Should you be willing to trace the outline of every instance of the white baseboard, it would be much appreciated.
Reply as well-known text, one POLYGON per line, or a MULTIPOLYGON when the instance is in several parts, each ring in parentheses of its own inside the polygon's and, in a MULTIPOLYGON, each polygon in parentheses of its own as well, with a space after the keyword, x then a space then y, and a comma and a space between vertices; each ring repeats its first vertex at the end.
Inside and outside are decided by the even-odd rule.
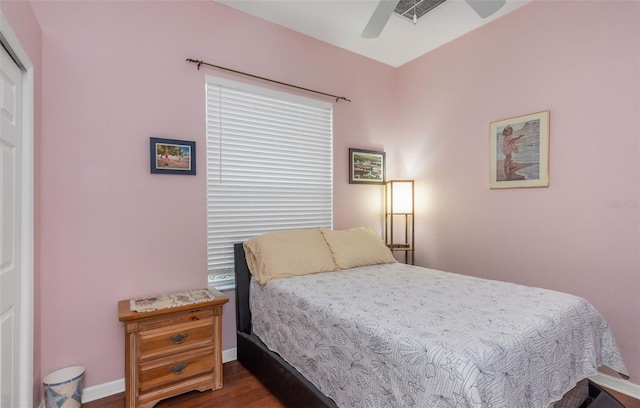
MULTIPOLYGON (((600 385, 610 389, 630 396, 640 400, 640 385, 618 378, 606 374, 598 373, 590 377, 591 380, 600 385)), ((83 389, 82 403, 86 403, 120 393, 125 391, 125 385, 124 378, 110 382, 89 387, 83 389)), ((237 348, 223 350, 222 355, 223 364, 237 359, 237 348)), ((40 405, 40 408, 46 407, 43 400, 40 405)))
POLYGON ((120 393, 125 391, 125 382, 124 378, 114 381, 89 387, 84 388, 82 394, 82 403, 85 403, 110 396, 116 394, 120 393))
POLYGON ((640 399, 640 385, 632 383, 628 380, 626 380, 601 373, 594 374, 596 375, 590 377, 591 380, 597 384, 610 389, 627 395, 632 397, 636 399, 640 399))
POLYGON ((237 348, 231 348, 233 349, 223 350, 222 353, 222 357, 223 363, 227 363, 228 362, 237 360, 237 348))

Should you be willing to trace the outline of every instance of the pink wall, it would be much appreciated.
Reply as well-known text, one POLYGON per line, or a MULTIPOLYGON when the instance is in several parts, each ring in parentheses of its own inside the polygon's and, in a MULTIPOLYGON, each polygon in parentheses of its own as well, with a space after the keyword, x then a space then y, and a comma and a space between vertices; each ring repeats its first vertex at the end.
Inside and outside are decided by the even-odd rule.
POLYGON ((416 179, 420 205, 416 208, 417 263, 439 269, 565 291, 586 298, 599 309, 611 325, 635 384, 640 384, 640 200, 640 2, 560 2, 538 1, 398 69, 399 140, 390 151, 397 175, 416 179), (489 190, 488 122, 543 110, 550 110, 550 188, 489 190))
MULTIPOLYGON (((204 168, 203 75, 218 73, 183 62, 192 57, 348 97, 354 102, 335 104, 335 225, 339 228, 360 225, 381 228, 381 188, 347 184, 347 147, 377 148, 387 151, 390 176, 416 178, 419 203, 417 216, 418 263, 447 270, 553 288, 583 296, 597 306, 611 324, 636 383, 640 375, 640 303, 638 296, 640 261, 639 177, 640 58, 639 5, 635 2, 536 2, 396 70, 234 11, 213 2, 33 2, 43 35, 26 2, 0 0, 0 6, 36 65, 42 68, 42 112, 36 124, 37 172, 39 274, 36 286, 36 378, 67 364, 86 365, 88 386, 123 378, 123 330, 116 313, 117 300, 205 285, 205 177, 201 170, 196 177, 150 175, 148 169, 148 137, 155 136, 190 139, 198 142, 198 167, 204 168), (488 122, 544 109, 551 110, 551 187, 544 189, 489 191, 488 186, 488 122), (632 203, 622 209, 611 203, 632 203)), ((224 311, 224 349, 235 347, 233 302, 224 311)))
MULTIPOLYGON (((108 382, 124 376, 124 329, 117 317, 117 300, 206 286, 206 255, 204 75, 219 73, 185 62, 185 58, 195 58, 303 86, 349 97, 354 103, 336 103, 334 112, 335 184, 336 227, 359 225, 380 226, 380 186, 351 188, 347 183, 348 146, 385 149, 392 141, 387 138, 394 126, 394 69, 243 14, 211 1, 129 2, 33 2, 33 6, 43 31, 43 94, 41 159, 42 375, 65 365, 80 364, 87 367, 87 387, 108 382), (196 140, 198 176, 149 175, 148 145, 151 136, 196 140), (360 212, 364 192, 376 196, 375 205, 360 212)), ((224 314, 224 350, 235 347, 234 304, 229 302, 224 314)))
POLYGON ((40 404, 41 387, 39 379, 41 357, 40 348, 41 344, 40 313, 40 292, 39 251, 40 247, 39 234, 40 223, 39 208, 40 191, 39 182, 40 158, 39 149, 41 126, 40 127, 42 80, 41 74, 42 70, 42 32, 30 3, 21 1, 14 1, 0 0, 0 9, 26 52, 33 66, 34 80, 34 185, 34 228, 35 232, 34 243, 35 258, 34 263, 34 365, 35 379, 33 393, 34 404, 40 404))

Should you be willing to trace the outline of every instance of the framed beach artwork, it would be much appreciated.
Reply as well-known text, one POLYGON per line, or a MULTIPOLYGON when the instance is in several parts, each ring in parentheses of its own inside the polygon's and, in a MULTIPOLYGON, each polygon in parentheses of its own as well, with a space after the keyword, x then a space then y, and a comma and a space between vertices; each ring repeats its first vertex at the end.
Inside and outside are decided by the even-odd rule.
POLYGON ((549 110, 491 122, 490 127, 490 189, 511 188, 548 187, 549 183, 549 110))
POLYGON ((171 139, 153 138, 150 138, 150 163, 151 173, 163 174, 196 175, 195 156, 195 141, 188 141, 171 139))
POLYGON ((385 152, 349 148, 349 183, 354 184, 384 184, 385 178, 385 152))

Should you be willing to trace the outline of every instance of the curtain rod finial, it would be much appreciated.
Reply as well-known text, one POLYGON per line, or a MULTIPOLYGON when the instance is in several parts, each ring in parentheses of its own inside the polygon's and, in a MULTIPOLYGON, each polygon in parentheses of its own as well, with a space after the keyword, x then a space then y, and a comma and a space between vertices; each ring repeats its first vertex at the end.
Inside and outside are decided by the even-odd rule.
POLYGON ((197 68, 199 71, 201 66, 204 62, 201 60, 196 60, 191 58, 187 58, 186 61, 189 62, 193 63, 197 63, 197 68))

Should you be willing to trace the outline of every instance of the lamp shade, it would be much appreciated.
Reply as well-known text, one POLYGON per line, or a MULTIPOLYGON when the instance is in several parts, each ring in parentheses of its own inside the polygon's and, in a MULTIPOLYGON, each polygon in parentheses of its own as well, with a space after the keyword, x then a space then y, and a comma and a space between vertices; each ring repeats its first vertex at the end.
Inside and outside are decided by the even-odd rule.
POLYGON ((413 204, 414 180, 393 180, 386 183, 386 192, 387 208, 390 214, 413 214, 413 204))

